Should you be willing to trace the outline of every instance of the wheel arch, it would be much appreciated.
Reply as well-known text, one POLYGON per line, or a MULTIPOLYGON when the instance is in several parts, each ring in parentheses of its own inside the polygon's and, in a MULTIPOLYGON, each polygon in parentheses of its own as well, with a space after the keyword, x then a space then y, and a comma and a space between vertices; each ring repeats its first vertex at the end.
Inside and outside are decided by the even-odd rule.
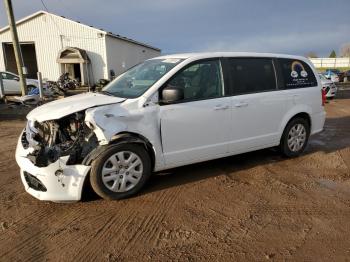
POLYGON ((283 123, 280 134, 279 141, 282 139, 283 133, 288 124, 294 119, 299 117, 307 120, 307 121, 309 125, 310 131, 312 130, 312 121, 310 113, 305 110, 305 111, 294 112, 294 113, 289 115, 285 120, 283 123))
POLYGON ((152 144, 147 138, 140 134, 132 132, 126 131, 124 131, 112 136, 109 145, 124 143, 135 143, 142 144, 145 148, 149 155, 151 159, 151 166, 153 171, 155 164, 155 150, 152 144))
POLYGON ((107 145, 101 145, 97 147, 86 156, 82 163, 84 165, 91 165, 94 159, 95 159, 104 151, 109 147, 115 145, 115 144, 126 143, 136 143, 141 144, 143 145, 150 156, 152 163, 151 162, 152 169, 153 171, 155 164, 155 150, 151 142, 145 137, 140 134, 126 131, 122 131, 122 132, 115 134, 107 145))

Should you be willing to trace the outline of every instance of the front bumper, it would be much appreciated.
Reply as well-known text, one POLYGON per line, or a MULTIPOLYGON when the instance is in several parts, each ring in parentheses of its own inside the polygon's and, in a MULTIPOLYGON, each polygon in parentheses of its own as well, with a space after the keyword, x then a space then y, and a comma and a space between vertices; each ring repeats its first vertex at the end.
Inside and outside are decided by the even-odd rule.
POLYGON ((39 200, 46 200, 58 202, 62 202, 77 201, 81 199, 82 190, 85 178, 87 175, 91 167, 83 165, 65 165, 69 157, 61 157, 55 162, 45 167, 36 167, 27 157, 31 150, 23 147, 21 139, 22 135, 21 133, 16 150, 16 161, 21 169, 20 171, 21 179, 27 192, 39 200))
POLYGON ((324 127, 326 116, 326 112, 323 110, 319 112, 311 115, 311 127, 312 127, 311 131, 311 135, 318 133, 322 131, 324 127))

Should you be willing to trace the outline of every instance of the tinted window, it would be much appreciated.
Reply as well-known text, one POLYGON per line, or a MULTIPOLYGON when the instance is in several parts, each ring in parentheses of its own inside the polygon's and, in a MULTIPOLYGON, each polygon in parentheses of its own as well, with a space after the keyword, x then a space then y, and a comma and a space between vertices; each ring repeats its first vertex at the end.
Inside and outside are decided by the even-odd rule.
POLYGON ((280 65, 281 73, 284 82, 283 87, 287 89, 308 87, 317 86, 317 82, 316 78, 311 69, 305 62, 299 60, 289 59, 278 59, 280 65))
POLYGON ((233 90, 234 94, 240 94, 260 92, 272 90, 276 90, 276 82, 274 68, 271 59, 259 58, 230 58, 228 62, 228 73, 230 74, 233 84, 233 90))
POLYGON ((209 60, 195 63, 188 66, 184 69, 178 73, 169 81, 168 85, 178 87, 184 89, 184 100, 196 100, 213 98, 222 96, 222 87, 221 68, 219 60, 209 60))

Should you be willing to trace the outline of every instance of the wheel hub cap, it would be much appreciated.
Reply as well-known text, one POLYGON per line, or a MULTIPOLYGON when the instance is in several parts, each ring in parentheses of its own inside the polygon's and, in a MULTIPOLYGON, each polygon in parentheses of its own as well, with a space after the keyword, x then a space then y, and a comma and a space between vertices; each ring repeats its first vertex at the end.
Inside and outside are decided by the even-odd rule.
POLYGON ((141 160, 139 156, 133 152, 127 151, 121 151, 109 157, 105 162, 102 169, 102 180, 104 185, 110 190, 114 192, 125 192, 130 190, 135 187, 138 183, 142 176, 143 170, 143 165, 141 160))

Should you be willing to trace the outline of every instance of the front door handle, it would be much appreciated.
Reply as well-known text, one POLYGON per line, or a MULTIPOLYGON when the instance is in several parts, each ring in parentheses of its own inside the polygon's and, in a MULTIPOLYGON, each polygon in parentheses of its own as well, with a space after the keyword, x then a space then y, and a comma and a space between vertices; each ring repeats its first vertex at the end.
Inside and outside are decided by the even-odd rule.
POLYGON ((214 110, 225 110, 229 109, 229 106, 227 105, 216 105, 214 108, 214 110))
POLYGON ((244 107, 248 106, 248 103, 246 102, 239 102, 234 105, 236 107, 244 107))

